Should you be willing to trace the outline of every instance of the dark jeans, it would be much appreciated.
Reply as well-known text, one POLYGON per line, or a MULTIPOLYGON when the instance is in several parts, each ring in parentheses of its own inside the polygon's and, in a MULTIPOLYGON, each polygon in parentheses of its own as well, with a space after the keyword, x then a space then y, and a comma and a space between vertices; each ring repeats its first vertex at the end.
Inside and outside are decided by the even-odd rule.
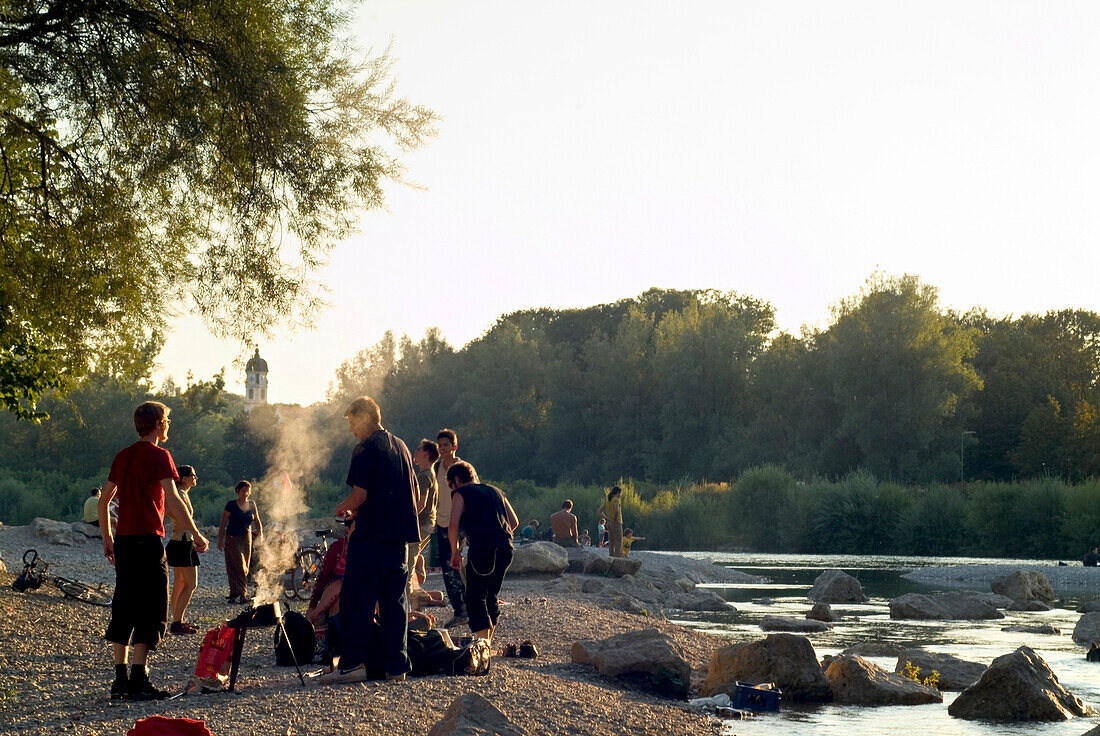
POLYGON ((459 571, 452 568, 450 564, 452 553, 447 528, 437 527, 436 533, 440 565, 448 599, 452 605, 455 617, 463 617, 467 615, 466 598, 466 591, 459 571))
POLYGON ((153 534, 120 535, 114 539, 116 579, 111 618, 105 636, 108 641, 119 644, 144 644, 154 651, 165 634, 168 605, 168 573, 164 546, 159 535, 153 534))
POLYGON ((513 548, 509 546, 478 548, 470 547, 466 567, 467 586, 466 595, 471 631, 479 631, 496 626, 499 615, 498 597, 505 574, 513 558, 513 548))
POLYGON ((404 542, 392 543, 375 542, 370 540, 358 541, 361 535, 355 534, 349 538, 345 572, 340 599, 340 669, 346 670, 379 660, 387 674, 403 674, 412 670, 407 654, 407 621, 409 609, 406 594, 409 572, 406 563, 407 546, 404 542), (377 603, 379 612, 381 652, 371 652, 374 609, 377 603))

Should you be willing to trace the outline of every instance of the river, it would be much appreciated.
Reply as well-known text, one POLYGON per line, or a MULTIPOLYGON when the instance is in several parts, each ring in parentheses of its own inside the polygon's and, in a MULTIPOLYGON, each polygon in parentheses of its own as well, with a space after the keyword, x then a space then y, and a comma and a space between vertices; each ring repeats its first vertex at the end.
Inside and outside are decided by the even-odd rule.
MULTIPOLYGON (((897 621, 889 619, 888 600, 907 592, 933 592, 938 587, 912 582, 900 576, 914 567, 965 564, 1058 564, 1054 561, 874 556, 813 556, 712 553, 686 553, 690 556, 710 559, 738 570, 770 579, 767 583, 709 586, 736 606, 737 612, 685 614, 676 622, 743 641, 765 636, 758 625, 765 613, 802 618, 811 606, 806 596, 815 578, 825 569, 837 567, 858 578, 870 601, 865 604, 833 604, 834 611, 849 615, 829 632, 809 635, 819 658, 862 641, 887 641, 947 653, 985 664, 1026 644, 1041 655, 1069 691, 1100 711, 1100 663, 1086 662, 1084 649, 1072 642, 1071 633, 1080 615, 1075 610, 1081 600, 1098 596, 1084 594, 1061 597, 1050 612, 1006 612, 1006 619, 990 621, 897 621), (1061 636, 1003 632, 1000 628, 1013 625, 1049 624, 1061 630, 1061 636), (774 601, 768 606, 759 602, 764 596, 774 601)), ((943 704, 881 707, 783 705, 779 713, 763 714, 744 721, 729 721, 722 733, 743 736, 817 735, 870 736, 901 734, 948 736, 987 736, 1000 735, 1079 736, 1100 722, 1097 718, 1075 719, 1066 722, 1011 725, 957 719, 948 715, 947 707, 959 693, 945 692, 943 704)), ((867 658, 892 672, 896 658, 867 658)))

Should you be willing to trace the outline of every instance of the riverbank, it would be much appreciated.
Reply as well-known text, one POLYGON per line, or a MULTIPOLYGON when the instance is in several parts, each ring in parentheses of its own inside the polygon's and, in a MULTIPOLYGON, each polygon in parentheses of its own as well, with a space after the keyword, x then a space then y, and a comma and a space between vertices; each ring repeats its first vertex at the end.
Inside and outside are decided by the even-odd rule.
MULTIPOLYGON (((712 651, 727 640, 687 629, 659 618, 603 608, 582 597, 547 591, 546 580, 516 576, 507 579, 501 594, 506 603, 494 642, 496 648, 530 639, 540 651, 535 660, 495 658, 486 677, 414 677, 402 683, 369 683, 323 687, 309 682, 303 689, 292 668, 275 667, 272 645, 273 628, 248 632, 237 693, 188 696, 158 703, 111 703, 106 696, 112 675, 109 648, 101 638, 110 610, 64 600, 59 591, 45 586, 36 592, 16 593, 10 586, 24 549, 35 545, 54 571, 91 582, 113 577, 96 539, 66 548, 34 540, 27 527, 0 527, 0 548, 10 571, 0 574, 0 717, 6 732, 42 736, 49 734, 123 734, 140 718, 155 714, 204 720, 216 736, 255 734, 425 734, 457 696, 477 691, 531 734, 589 733, 594 734, 715 734, 714 719, 685 711, 677 703, 633 690, 569 660, 571 644, 580 639, 600 639, 631 630, 654 627, 672 637, 686 652, 697 691, 712 651)), ((199 588, 187 617, 202 630, 213 627, 242 610, 224 602, 224 565, 217 553, 203 555, 199 588)), ((201 636, 169 636, 151 659, 153 681, 159 686, 180 692, 192 674, 201 636)), ((704 570, 724 579, 744 575, 674 555, 645 553, 642 568, 667 569, 666 574, 704 570)))
POLYGON ((1017 570, 1023 570, 1040 572, 1046 577, 1055 593, 1062 594, 1100 594, 1100 567, 1084 567, 1080 565, 1034 564, 973 564, 950 566, 935 566, 919 567, 905 573, 901 576, 911 581, 934 586, 953 587, 989 591, 991 582, 996 576, 1009 574, 1017 570))

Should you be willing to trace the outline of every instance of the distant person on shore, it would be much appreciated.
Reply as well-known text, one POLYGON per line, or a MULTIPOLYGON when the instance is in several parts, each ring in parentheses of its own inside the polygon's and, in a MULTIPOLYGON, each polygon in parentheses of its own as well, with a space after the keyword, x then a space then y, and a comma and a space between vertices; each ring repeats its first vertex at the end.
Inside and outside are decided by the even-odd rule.
POLYGON ((420 542, 408 544, 407 565, 410 571, 410 581, 414 580, 413 572, 418 558, 429 544, 435 528, 439 486, 433 466, 439 458, 439 452, 436 443, 423 438, 412 455, 413 461, 418 470, 416 477, 418 489, 417 505, 420 542))
POLYGON ((628 557, 634 542, 644 540, 644 537, 634 537, 632 529, 628 528, 623 531, 622 543, 623 557, 628 557))
POLYGON ((623 557, 622 542, 622 518, 621 501, 622 489, 615 485, 609 492, 606 501, 599 507, 598 512, 605 525, 606 531, 608 536, 607 545, 611 557, 623 557))
POLYGON ((154 687, 148 678, 147 653, 155 650, 165 633, 169 591, 165 550, 161 540, 164 534, 163 519, 166 510, 181 521, 191 535, 196 550, 204 553, 209 543, 199 531, 177 491, 175 483, 179 476, 170 453, 158 444, 167 440, 170 423, 168 407, 158 402, 144 402, 134 411, 134 421, 139 441, 116 454, 99 500, 98 509, 104 555, 117 571, 111 614, 105 637, 113 646, 115 677, 110 689, 110 699, 126 698, 137 701, 162 700, 168 693, 154 687), (112 524, 109 505, 117 496, 119 512, 117 528, 112 524), (131 648, 133 655, 129 673, 126 668, 131 648))
MULTIPOLYGON (((196 634, 198 629, 184 620, 184 615, 197 587, 197 567, 201 565, 185 520, 168 512, 166 515, 172 520, 172 530, 166 546, 166 556, 168 565, 174 569, 174 577, 171 590, 170 605, 172 620, 169 631, 174 634, 196 634)), ((197 475, 191 465, 180 465, 177 470, 180 477, 178 489, 181 500, 192 518, 194 514, 189 492, 197 483, 197 475)))
POLYGON ((522 529, 520 534, 521 540, 521 544, 524 544, 536 541, 539 537, 539 530, 540 522, 536 519, 531 519, 526 526, 522 529))
POLYGON ((551 515, 550 519, 554 537, 554 542, 563 547, 571 548, 580 546, 577 517, 572 513, 573 503, 569 498, 562 502, 560 510, 551 515))
MULTIPOLYGON (((436 516, 436 536, 438 556, 448 599, 453 609, 453 617, 445 624, 446 628, 463 625, 469 622, 465 600, 465 589, 460 570, 452 568, 450 564, 452 553, 449 531, 449 526, 451 515, 451 494, 448 489, 446 473, 456 462, 462 462, 457 453, 457 434, 452 430, 445 428, 437 433, 437 447, 440 459, 434 465, 437 479, 438 494, 436 516)), ((457 530, 460 545, 463 538, 463 530, 457 530)))
POLYGON ((1100 555, 1098 555, 1098 548, 1094 545, 1085 556, 1082 562, 1083 566, 1092 567, 1097 566, 1100 559, 1100 555))
POLYGON ((519 523, 516 514, 502 491, 497 487, 477 482, 476 474, 469 464, 461 462, 452 465, 447 474, 448 485, 452 493, 452 512, 449 526, 452 551, 451 566, 457 569, 463 565, 458 540, 459 527, 465 530, 469 541, 466 565, 466 589, 470 628, 474 635, 491 643, 493 634, 499 618, 499 606, 498 597, 505 574, 513 558, 512 535, 519 523))
POLYGON ((589 531, 586 529, 580 533, 579 540, 579 544, 582 546, 591 546, 592 542, 591 537, 589 531))
POLYGON ((606 548, 608 544, 608 536, 604 519, 601 518, 598 523, 597 531, 598 547, 601 548, 606 548))
POLYGON ((228 502, 224 508, 218 535, 218 549, 224 551, 229 588, 228 602, 242 604, 247 602, 247 583, 252 555, 253 539, 253 529, 256 537, 262 536, 262 524, 256 503, 250 499, 252 485, 247 481, 241 480, 235 487, 237 498, 228 502))
POLYGON ((101 488, 91 488, 91 493, 84 503, 82 514, 82 522, 98 527, 100 524, 98 514, 98 503, 101 492, 101 488))
POLYGON ((363 396, 353 400, 345 412, 349 430, 359 441, 353 451, 346 481, 351 493, 335 508, 334 515, 342 516, 349 512, 356 518, 355 531, 348 540, 346 568, 340 598, 340 666, 320 680, 326 684, 365 682, 369 677, 367 663, 380 662, 386 680, 404 680, 411 667, 407 651, 407 622, 409 611, 407 592, 409 570, 406 564, 409 544, 420 542, 416 506, 419 493, 412 458, 405 443, 382 426, 380 407, 371 397, 363 396), (380 632, 376 640, 370 623, 375 616, 376 607, 380 632))

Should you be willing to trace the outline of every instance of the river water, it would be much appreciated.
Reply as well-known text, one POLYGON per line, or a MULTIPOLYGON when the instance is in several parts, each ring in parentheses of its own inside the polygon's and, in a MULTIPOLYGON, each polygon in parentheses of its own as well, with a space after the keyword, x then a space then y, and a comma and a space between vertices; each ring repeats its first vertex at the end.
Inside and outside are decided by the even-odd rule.
MULTIPOLYGON (((858 578, 870 601, 865 604, 833 604, 833 611, 848 615, 829 632, 808 635, 819 658, 863 641, 887 641, 951 654, 984 664, 1025 644, 1039 653, 1069 691, 1100 711, 1100 663, 1086 662, 1084 649, 1073 642, 1070 635, 1079 617, 1076 606, 1094 595, 1068 595, 1058 600, 1050 612, 1005 612, 1007 618, 993 621, 896 621, 889 618, 888 599, 910 592, 930 592, 941 588, 912 582, 900 575, 917 566, 968 564, 1058 564, 1054 561, 862 556, 810 556, 710 553, 689 554, 770 579, 767 583, 708 586, 736 605, 737 612, 685 614, 676 622, 743 641, 764 637, 758 623, 765 614, 802 618, 811 606, 806 596, 815 578, 825 569, 837 567, 858 578), (1061 630, 1061 636, 1003 632, 1000 628, 1013 625, 1049 624, 1061 630), (757 602, 766 596, 774 602, 768 606, 757 602)), ((1100 722, 1099 718, 1083 718, 1057 723, 997 724, 951 718, 946 709, 959 693, 945 692, 943 704, 879 707, 783 705, 779 712, 727 723, 723 733, 741 736, 821 735, 826 736, 878 736, 882 734, 911 734, 915 736, 985 736, 1000 735, 1079 736, 1100 722)), ((897 658, 867 658, 892 672, 897 658)))

